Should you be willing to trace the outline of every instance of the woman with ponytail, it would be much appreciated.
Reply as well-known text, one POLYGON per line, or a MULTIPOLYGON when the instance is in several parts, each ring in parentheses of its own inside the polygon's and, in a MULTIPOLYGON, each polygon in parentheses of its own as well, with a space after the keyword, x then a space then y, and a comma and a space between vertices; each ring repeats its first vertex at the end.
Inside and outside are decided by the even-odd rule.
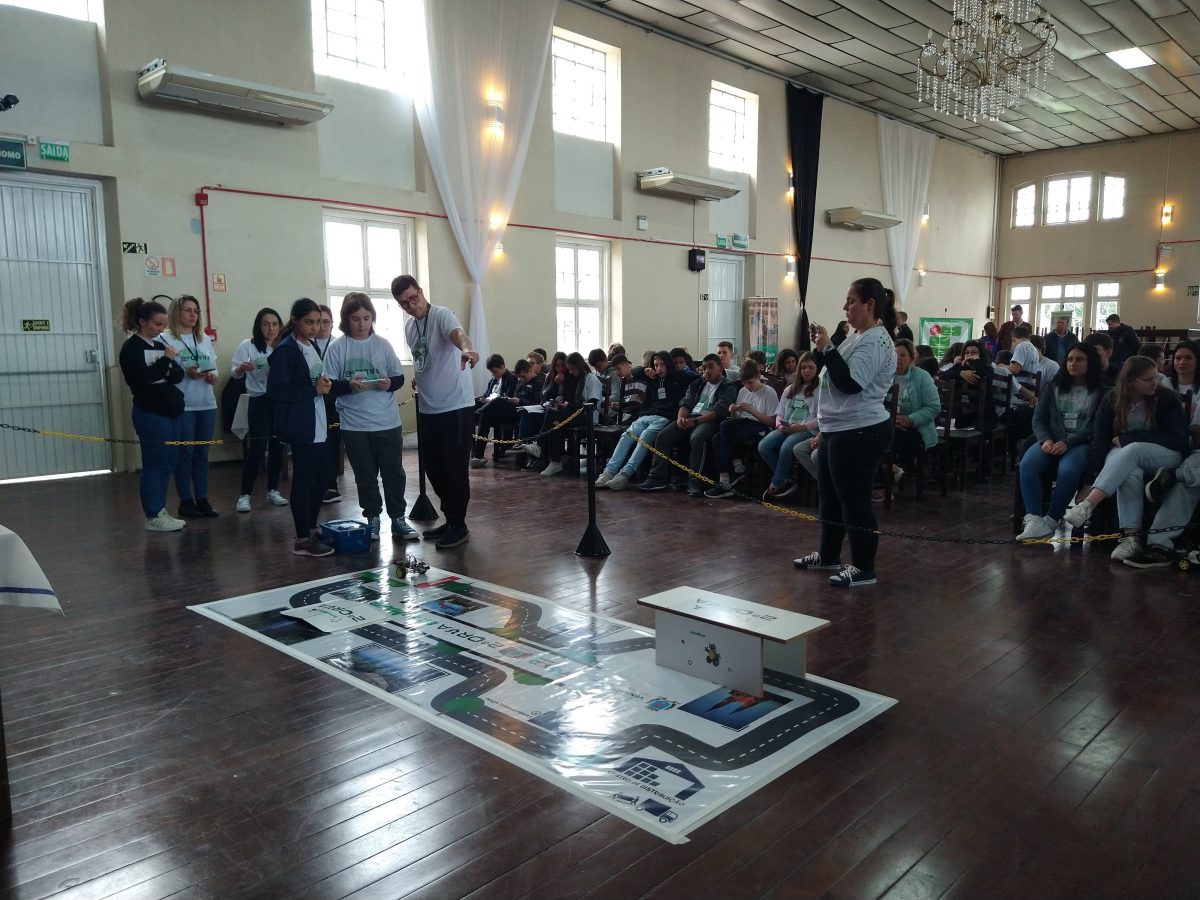
POLYGON ((120 349, 119 360, 125 382, 132 389, 133 401, 132 420, 141 443, 142 467, 139 483, 140 498, 146 519, 145 530, 159 532, 179 531, 187 524, 183 520, 170 516, 165 507, 167 488, 178 458, 178 447, 166 443, 180 440, 184 396, 177 386, 184 378, 184 371, 176 360, 177 351, 160 338, 168 323, 167 309, 157 302, 134 298, 124 305, 121 322, 124 330, 131 334, 120 349))

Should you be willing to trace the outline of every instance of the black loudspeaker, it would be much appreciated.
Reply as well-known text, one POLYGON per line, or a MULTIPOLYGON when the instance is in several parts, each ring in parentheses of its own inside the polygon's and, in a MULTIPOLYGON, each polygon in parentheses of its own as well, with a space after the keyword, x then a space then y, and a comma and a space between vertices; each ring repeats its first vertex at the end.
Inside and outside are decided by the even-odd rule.
POLYGON ((706 252, 702 249, 695 248, 688 251, 688 267, 690 271, 697 272, 704 271, 706 264, 706 252))

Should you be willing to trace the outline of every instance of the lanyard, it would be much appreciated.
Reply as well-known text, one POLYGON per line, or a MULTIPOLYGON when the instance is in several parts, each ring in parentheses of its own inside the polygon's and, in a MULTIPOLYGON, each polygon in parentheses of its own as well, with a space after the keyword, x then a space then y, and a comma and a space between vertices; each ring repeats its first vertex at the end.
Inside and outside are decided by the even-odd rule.
POLYGON ((319 359, 323 362, 324 357, 332 338, 326 339, 325 347, 323 350, 320 345, 320 341, 318 338, 314 338, 311 343, 311 345, 317 354, 319 359))
POLYGON ((198 351, 198 342, 193 333, 193 346, 189 348, 182 334, 181 333, 179 340, 183 345, 185 350, 191 357, 194 362, 199 364, 200 358, 198 351))

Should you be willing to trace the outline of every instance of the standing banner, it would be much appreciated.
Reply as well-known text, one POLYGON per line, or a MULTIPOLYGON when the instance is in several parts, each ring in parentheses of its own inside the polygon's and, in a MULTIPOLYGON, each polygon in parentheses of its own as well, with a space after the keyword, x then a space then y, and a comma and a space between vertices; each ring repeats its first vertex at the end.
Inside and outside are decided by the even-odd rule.
POLYGON ((747 299, 748 332, 750 349, 765 352, 768 364, 775 362, 779 349, 779 305, 778 298, 752 297, 747 299))
POLYGON ((973 318, 930 318, 922 317, 920 321, 919 336, 919 343, 928 345, 932 348, 935 358, 940 360, 952 344, 969 340, 973 333, 973 318))

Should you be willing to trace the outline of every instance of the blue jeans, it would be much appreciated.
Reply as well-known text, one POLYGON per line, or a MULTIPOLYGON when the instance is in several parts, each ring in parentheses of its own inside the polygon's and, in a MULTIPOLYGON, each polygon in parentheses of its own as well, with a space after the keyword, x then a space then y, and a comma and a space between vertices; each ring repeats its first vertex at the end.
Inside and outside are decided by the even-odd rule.
POLYGON ((621 473, 630 476, 634 475, 649 451, 645 445, 636 441, 634 437, 639 437, 648 444, 653 445, 658 433, 671 421, 662 416, 644 415, 634 421, 622 435, 605 468, 612 476, 621 473), (628 460, 623 467, 622 462, 627 456, 628 460))
POLYGON ((1053 456, 1042 451, 1040 443, 1035 442, 1026 451, 1019 464, 1019 477, 1023 504, 1027 514, 1040 515, 1042 507, 1042 481, 1044 473, 1057 463, 1057 470, 1048 513, 1049 517, 1056 521, 1061 519, 1071 499, 1078 490, 1087 466, 1089 448, 1087 444, 1072 448, 1060 457, 1053 456))
MULTIPOLYGON (((174 469, 177 492, 181 501, 208 498, 208 472, 209 446, 184 446, 178 448, 178 461, 174 469)), ((216 408, 208 410, 185 411, 180 418, 180 441, 212 440, 217 414, 216 408)))
POLYGON ((766 434, 758 444, 758 450, 761 457, 774 472, 770 483, 778 489, 785 484, 795 459, 793 448, 802 441, 811 441, 814 436, 806 430, 789 435, 777 429, 766 434))
POLYGON ((141 445, 142 468, 139 481, 139 491, 144 513, 147 518, 154 518, 165 508, 167 490, 171 474, 175 468, 178 455, 178 446, 167 446, 164 442, 180 439, 180 418, 169 418, 145 411, 135 405, 132 411, 132 420, 141 445))

